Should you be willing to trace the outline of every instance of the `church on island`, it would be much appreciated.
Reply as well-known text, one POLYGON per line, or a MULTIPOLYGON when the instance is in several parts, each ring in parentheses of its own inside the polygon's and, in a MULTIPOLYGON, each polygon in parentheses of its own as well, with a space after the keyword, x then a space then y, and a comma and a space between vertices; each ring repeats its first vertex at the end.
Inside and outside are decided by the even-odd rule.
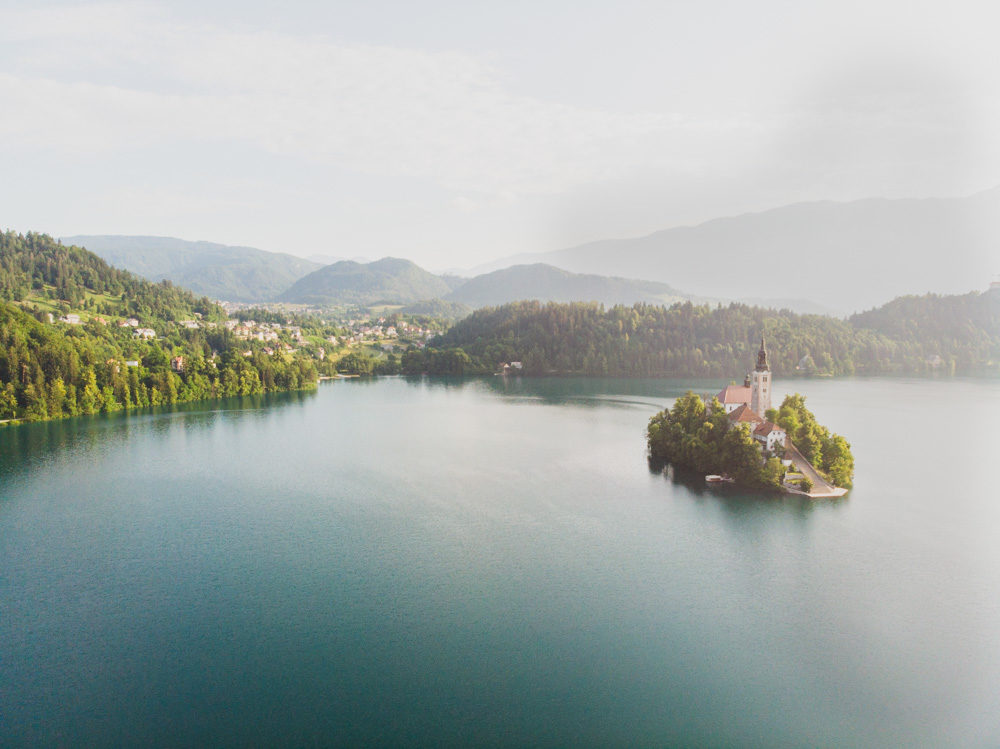
MULTIPOLYGON (((784 488, 787 492, 806 495, 813 498, 843 496, 848 490, 831 485, 801 453, 792 442, 784 429, 767 418, 767 412, 771 409, 772 379, 764 337, 762 336, 755 366, 752 372, 747 374, 742 386, 730 385, 724 388, 716 396, 726 413, 729 425, 749 423, 752 435, 764 455, 779 452, 786 467, 795 470, 785 475, 784 488), (808 479, 811 487, 807 492, 794 488, 794 482, 804 478, 808 479)), ((720 476, 709 476, 709 480, 722 480, 720 476)))
POLYGON ((710 484, 731 483, 754 489, 779 490, 812 498, 842 497, 852 484, 854 461, 848 441, 818 423, 805 404, 805 397, 798 393, 785 397, 779 409, 772 409, 773 381, 766 345, 762 335, 754 369, 747 374, 742 386, 734 384, 724 388, 715 396, 700 396, 690 390, 667 408, 650 418, 646 436, 651 465, 662 465, 687 471, 706 472, 705 481, 710 484), (840 488, 831 481, 845 484, 840 488))
POLYGON ((759 442, 764 449, 773 452, 776 445, 785 446, 787 435, 781 427, 766 419, 766 412, 771 409, 771 373, 763 335, 754 370, 747 374, 742 386, 730 385, 726 387, 716 396, 724 409, 731 424, 740 423, 750 423, 754 439, 759 442))

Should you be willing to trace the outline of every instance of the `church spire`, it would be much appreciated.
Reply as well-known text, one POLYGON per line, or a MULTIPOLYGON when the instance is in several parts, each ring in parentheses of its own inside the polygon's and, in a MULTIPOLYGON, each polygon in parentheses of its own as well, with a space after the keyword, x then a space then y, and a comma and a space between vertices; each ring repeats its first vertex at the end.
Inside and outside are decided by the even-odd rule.
POLYGON ((763 333, 761 339, 761 344, 757 359, 756 371, 769 371, 770 368, 767 359, 767 354, 763 333))

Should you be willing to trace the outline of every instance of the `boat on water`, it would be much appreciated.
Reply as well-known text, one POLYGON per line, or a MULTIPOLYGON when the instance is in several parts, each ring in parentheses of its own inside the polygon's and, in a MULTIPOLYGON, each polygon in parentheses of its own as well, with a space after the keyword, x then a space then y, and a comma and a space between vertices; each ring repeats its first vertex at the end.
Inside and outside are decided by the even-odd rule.
POLYGON ((717 483, 734 483, 735 479, 721 475, 711 474, 705 476, 705 481, 710 484, 717 483))

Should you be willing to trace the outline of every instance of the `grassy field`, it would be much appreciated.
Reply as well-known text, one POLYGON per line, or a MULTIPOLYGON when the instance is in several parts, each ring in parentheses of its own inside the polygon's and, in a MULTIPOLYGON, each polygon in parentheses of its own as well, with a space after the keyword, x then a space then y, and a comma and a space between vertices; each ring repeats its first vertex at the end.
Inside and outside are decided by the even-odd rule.
MULTIPOLYGON (((99 314, 81 307, 70 306, 67 301, 50 298, 55 289, 53 286, 47 285, 40 290, 33 290, 22 302, 13 302, 22 307, 39 309, 44 312, 51 313, 55 318, 68 313, 74 313, 79 315, 82 321, 86 322, 99 314)), ((84 299, 97 305, 104 304, 115 305, 120 303, 120 297, 87 291, 84 299)))

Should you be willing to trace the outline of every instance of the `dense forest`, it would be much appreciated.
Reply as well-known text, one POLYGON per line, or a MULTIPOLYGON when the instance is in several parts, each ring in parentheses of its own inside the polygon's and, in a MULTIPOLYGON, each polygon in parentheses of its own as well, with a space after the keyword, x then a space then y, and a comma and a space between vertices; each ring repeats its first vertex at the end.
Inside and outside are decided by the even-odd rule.
POLYGON ((948 367, 959 373, 975 372, 989 367, 988 362, 994 363, 993 370, 997 371, 996 363, 1000 360, 1000 289, 993 289, 985 293, 972 293, 961 295, 940 295, 908 296, 900 297, 878 308, 851 316, 850 324, 857 329, 871 329, 898 341, 913 358, 926 360, 939 356, 948 367))
POLYGON ((65 247, 43 234, 0 233, 0 420, 18 419, 33 420, 216 397, 309 387, 318 380, 314 361, 294 353, 266 355, 259 344, 238 340, 224 324, 225 312, 206 298, 198 298, 168 282, 152 283, 111 267, 92 253, 77 247, 65 247))
POLYGON ((494 371, 501 362, 520 361, 527 374, 566 373, 618 376, 683 376, 734 377, 745 371, 752 360, 762 332, 768 337, 772 368, 783 376, 798 374, 980 373, 1000 371, 1000 291, 962 296, 905 298, 847 320, 732 304, 715 307, 681 303, 666 307, 644 304, 606 308, 595 303, 547 304, 521 302, 476 311, 433 342, 438 351, 459 349, 469 357, 464 371, 494 371))

